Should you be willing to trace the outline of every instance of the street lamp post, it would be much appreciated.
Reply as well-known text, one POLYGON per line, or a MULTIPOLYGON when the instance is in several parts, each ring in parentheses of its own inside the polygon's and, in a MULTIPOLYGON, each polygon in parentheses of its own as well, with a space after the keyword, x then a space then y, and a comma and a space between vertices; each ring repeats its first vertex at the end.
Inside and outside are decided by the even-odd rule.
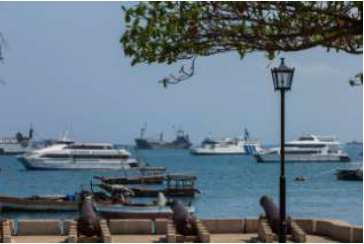
POLYGON ((284 62, 284 58, 281 58, 281 62, 280 66, 271 70, 272 74, 273 82, 275 91, 280 91, 281 99, 281 138, 280 161, 280 172, 279 189, 280 199, 279 203, 280 211, 279 241, 281 243, 286 243, 287 239, 287 233, 286 210, 286 189, 285 166, 285 92, 290 90, 291 88, 294 72, 294 68, 290 68, 286 66, 284 62))

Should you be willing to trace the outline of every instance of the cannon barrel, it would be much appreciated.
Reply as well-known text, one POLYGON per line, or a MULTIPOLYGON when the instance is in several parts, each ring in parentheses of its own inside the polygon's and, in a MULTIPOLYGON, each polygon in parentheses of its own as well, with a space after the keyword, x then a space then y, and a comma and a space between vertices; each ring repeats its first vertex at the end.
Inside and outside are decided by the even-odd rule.
POLYGON ((90 195, 86 197, 82 197, 82 199, 79 206, 79 217, 77 223, 77 227, 78 233, 79 235, 83 235, 89 237, 97 236, 100 237, 101 235, 101 229, 100 225, 99 218, 94 211, 92 204, 92 200, 90 195))
POLYGON ((177 232, 185 236, 194 235, 198 234, 194 223, 195 222, 194 218, 190 215, 188 211, 185 207, 182 201, 178 200, 176 200, 172 202, 171 207, 173 214, 172 216, 174 224, 175 224, 177 232))
POLYGON ((278 233, 279 231, 280 216, 280 212, 278 206, 274 203, 273 199, 268 196, 262 196, 260 200, 260 204, 264 210, 265 214, 271 228, 274 233, 278 233))

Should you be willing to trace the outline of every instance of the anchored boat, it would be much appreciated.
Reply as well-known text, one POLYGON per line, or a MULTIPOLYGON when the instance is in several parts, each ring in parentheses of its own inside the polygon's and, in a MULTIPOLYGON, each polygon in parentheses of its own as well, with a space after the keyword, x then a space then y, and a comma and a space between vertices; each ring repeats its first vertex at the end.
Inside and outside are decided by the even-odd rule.
POLYGON ((122 170, 140 166, 135 159, 130 159, 130 153, 124 149, 115 149, 111 144, 99 143, 76 143, 72 141, 59 141, 59 142, 44 148, 27 153, 18 157, 20 161, 27 169, 32 170, 90 170, 100 169, 115 170, 122 170))
MULTIPOLYGON (((119 198, 115 196, 99 198, 97 194, 92 196, 93 207, 97 213, 106 218, 132 218, 143 219, 170 218, 173 213, 170 204, 160 192, 158 200, 150 203, 140 203, 130 202, 126 196, 119 198)), ((6 196, 0 196, 0 212, 10 212, 14 211, 19 212, 31 212, 35 213, 42 212, 49 212, 53 213, 58 212, 75 212, 79 210, 79 203, 82 195, 76 193, 75 195, 49 195, 26 197, 25 198, 6 196)), ((192 214, 195 210, 193 206, 186 206, 187 210, 192 214)))
POLYGON ((353 181, 363 181, 363 167, 362 163, 358 163, 354 164, 351 164, 350 167, 346 168, 341 168, 336 170, 336 175, 338 180, 353 181))
POLYGON ((43 196, 35 196, 22 198, 18 197, 8 196, 0 196, 0 210, 4 212, 8 211, 29 212, 61 212, 78 211, 78 202, 73 196, 65 195, 45 195, 43 196))
POLYGON ((148 176, 142 176, 122 177, 113 177, 99 176, 95 176, 94 178, 103 182, 103 183, 110 184, 161 184, 163 183, 165 179, 165 175, 152 175, 148 176))
POLYGON ((97 185, 102 189, 112 194, 123 193, 128 191, 132 192, 132 195, 136 197, 157 197, 161 193, 168 197, 193 197, 201 192, 199 190, 195 189, 194 184, 195 180, 197 179, 196 176, 190 175, 186 175, 173 174, 169 175, 166 175, 166 188, 159 189, 157 188, 148 188, 144 186, 134 187, 127 187, 123 185, 102 183, 97 185))
POLYGON ((244 138, 226 138, 228 137, 222 138, 206 138, 202 143, 201 147, 192 149, 190 150, 191 154, 198 155, 245 155, 243 154, 249 155, 261 150, 260 143, 256 140, 249 140, 249 133, 247 129, 245 129, 244 138))
POLYGON ((33 130, 34 129, 30 128, 28 137, 26 136, 21 133, 20 132, 16 133, 15 137, 6 137, 0 138, 0 155, 17 155, 22 154, 29 151, 33 149, 32 136, 33 138, 33 130))
POLYGON ((135 139, 136 144, 137 148, 142 149, 186 149, 191 148, 192 144, 189 139, 189 135, 187 134, 182 130, 178 130, 177 132, 176 139, 173 141, 165 141, 163 138, 163 133, 160 134, 159 139, 147 138, 146 139, 144 135, 145 133, 146 127, 145 127, 141 129, 140 137, 135 139))
MULTIPOLYGON (((171 218, 173 214, 170 204, 165 205, 155 204, 104 204, 94 203, 93 205, 96 212, 103 216, 104 218, 111 219, 115 218, 120 219, 126 218, 129 219, 150 219, 167 218, 171 218)), ((195 209, 193 206, 186 206, 187 211, 190 213, 194 213, 195 209)))
POLYGON ((167 174, 146 175, 137 176, 121 177, 94 176, 96 177, 93 178, 99 180, 104 183, 113 185, 124 184, 161 184, 165 182, 169 181, 172 179, 176 179, 176 177, 190 177, 190 175, 175 173, 169 173, 167 174))
MULTIPOLYGON (((296 141, 291 141, 285 144, 285 161, 302 162, 345 162, 350 161, 348 154, 343 152, 341 148, 341 143, 333 136, 323 136, 309 135, 305 135, 300 137, 296 141)), ((257 162, 278 162, 280 159, 280 148, 279 147, 275 148, 269 149, 256 152, 254 155, 257 162)))

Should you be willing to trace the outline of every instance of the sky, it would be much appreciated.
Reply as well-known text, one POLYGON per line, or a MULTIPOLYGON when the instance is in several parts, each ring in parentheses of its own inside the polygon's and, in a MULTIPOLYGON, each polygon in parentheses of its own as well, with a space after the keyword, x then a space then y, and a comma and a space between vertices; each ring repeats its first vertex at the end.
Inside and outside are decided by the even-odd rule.
POLYGON ((163 89, 158 81, 169 74, 177 72, 183 63, 168 65, 155 64, 130 66, 131 59, 124 56, 120 40, 125 25, 120 2, 0 2, 0 29, 8 44, 4 54, 6 60, 0 66, 0 78, 6 82, 0 86, 0 136, 12 135, 19 131, 26 132, 32 123, 38 139, 56 138, 67 130, 76 141, 93 142, 132 143, 142 126, 147 123, 147 136, 154 136, 163 131, 166 139, 174 139, 175 129, 182 128, 189 133, 193 143, 199 144, 205 136, 237 136, 242 134, 244 127, 248 128, 252 137, 257 138, 265 144, 279 144, 279 94, 274 92, 270 68, 279 65, 279 57, 285 57, 287 65, 296 69, 291 92, 286 96, 286 139, 291 140, 305 133, 325 135, 335 135, 342 141, 363 140, 363 87, 350 87, 348 80, 363 69, 363 57, 334 52, 328 53, 321 48, 293 53, 281 53, 274 62, 269 61, 262 52, 247 55, 242 61, 235 52, 197 59, 195 76, 180 84, 163 89))

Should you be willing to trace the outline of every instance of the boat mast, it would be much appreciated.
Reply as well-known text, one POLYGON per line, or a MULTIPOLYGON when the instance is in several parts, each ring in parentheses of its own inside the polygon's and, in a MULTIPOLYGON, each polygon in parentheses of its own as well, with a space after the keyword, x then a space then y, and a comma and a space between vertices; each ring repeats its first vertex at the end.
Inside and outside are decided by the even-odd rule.
POLYGON ((141 127, 140 134, 140 138, 143 139, 144 137, 147 125, 146 122, 142 128, 141 127))
POLYGON ((28 138, 29 136, 29 140, 31 140, 33 137, 34 129, 33 131, 33 126, 31 123, 30 127, 29 132, 28 138))

